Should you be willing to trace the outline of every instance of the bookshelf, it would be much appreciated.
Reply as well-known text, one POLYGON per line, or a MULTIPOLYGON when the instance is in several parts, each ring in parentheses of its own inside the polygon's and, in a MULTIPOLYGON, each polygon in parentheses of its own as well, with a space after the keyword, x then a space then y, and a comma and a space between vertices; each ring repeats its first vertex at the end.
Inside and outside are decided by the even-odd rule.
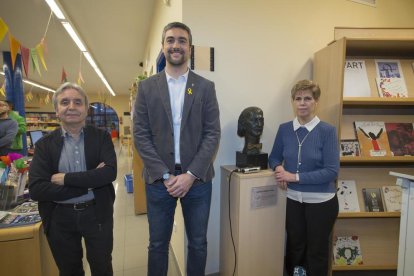
MULTIPOLYGON (((326 47, 315 53, 314 62, 314 80, 319 83, 322 93, 320 101, 318 114, 321 119, 337 127, 339 139, 356 139, 353 121, 376 121, 400 123, 414 123, 414 117, 414 45, 414 38, 399 38, 395 39, 379 38, 348 38, 344 37, 331 43, 326 47), (379 98, 375 79, 376 75, 375 59, 386 59, 399 60, 400 62, 408 92, 408 98, 379 98), (345 59, 356 59, 365 61, 366 69, 371 93, 371 97, 343 97, 345 59)), ((362 188, 377 188, 387 185, 395 185, 395 178, 389 175, 390 171, 408 174, 414 169, 414 156, 376 157, 341 157, 341 164, 339 179, 356 180, 359 204, 362 212, 339 214, 334 230, 334 235, 341 236, 357 235, 360 241, 363 260, 363 265, 345 266, 332 265, 333 275, 347 275, 347 271, 358 271, 358 275, 396 275, 398 260, 398 254, 400 219, 400 212, 365 212, 362 188)))
POLYGON ((38 130, 47 131, 51 131, 53 130, 60 125, 59 121, 54 112, 26 112, 26 117, 27 131, 38 130))

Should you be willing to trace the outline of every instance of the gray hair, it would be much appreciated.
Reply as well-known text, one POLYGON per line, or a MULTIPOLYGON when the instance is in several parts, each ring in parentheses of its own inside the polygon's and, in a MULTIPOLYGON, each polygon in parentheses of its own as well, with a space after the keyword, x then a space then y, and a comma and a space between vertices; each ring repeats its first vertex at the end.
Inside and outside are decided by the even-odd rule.
POLYGON ((84 99, 85 105, 87 108, 89 105, 89 103, 88 98, 82 87, 74 83, 73 83, 68 82, 64 83, 58 88, 54 94, 52 99, 55 110, 57 110, 58 103, 57 100, 58 96, 66 90, 69 89, 73 89, 77 91, 84 99))

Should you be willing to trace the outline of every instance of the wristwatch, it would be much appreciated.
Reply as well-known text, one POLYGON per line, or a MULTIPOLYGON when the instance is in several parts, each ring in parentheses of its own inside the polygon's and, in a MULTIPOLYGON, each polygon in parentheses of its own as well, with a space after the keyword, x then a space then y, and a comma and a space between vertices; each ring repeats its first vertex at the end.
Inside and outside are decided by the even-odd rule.
POLYGON ((162 177, 163 182, 164 181, 169 179, 170 175, 168 172, 166 173, 164 173, 162 177))

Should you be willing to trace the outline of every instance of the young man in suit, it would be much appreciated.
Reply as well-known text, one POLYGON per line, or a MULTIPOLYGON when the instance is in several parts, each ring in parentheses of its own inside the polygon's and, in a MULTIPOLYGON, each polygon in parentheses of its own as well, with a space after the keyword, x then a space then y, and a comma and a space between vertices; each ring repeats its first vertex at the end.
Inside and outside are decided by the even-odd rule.
POLYGON ((192 72, 188 67, 188 61, 191 52, 192 38, 190 29, 184 23, 174 22, 165 26, 162 36, 162 50, 166 59, 165 70, 139 83, 134 113, 134 143, 144 163, 143 173, 146 184, 147 206, 150 236, 148 259, 148 276, 167 275, 169 243, 171 236, 177 199, 181 202, 188 242, 187 276, 197 276, 204 275, 207 253, 207 229, 211 199, 212 181, 214 174, 213 161, 219 145, 220 135, 219 109, 215 91, 214 83, 192 72))
POLYGON ((39 211, 48 242, 61 276, 67 275, 76 276, 84 275, 82 260, 83 255, 82 238, 85 242, 87 259, 91 270, 91 275, 113 275, 112 263, 113 235, 113 206, 115 195, 112 183, 116 178, 117 172, 117 162, 113 144, 109 133, 92 126, 85 126, 89 103, 86 94, 80 86, 72 83, 66 83, 59 87, 53 97, 53 102, 57 116, 61 121, 61 127, 37 141, 35 152, 29 170, 29 189, 31 198, 39 202, 39 211))

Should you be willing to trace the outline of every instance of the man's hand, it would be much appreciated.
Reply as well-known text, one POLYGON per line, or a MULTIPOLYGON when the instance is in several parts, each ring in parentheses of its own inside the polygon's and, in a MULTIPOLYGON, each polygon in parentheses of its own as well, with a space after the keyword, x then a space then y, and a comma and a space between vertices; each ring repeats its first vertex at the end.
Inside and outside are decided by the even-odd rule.
POLYGON ((65 173, 59 173, 52 175, 51 180, 52 183, 60 185, 64 185, 64 181, 65 173))
POLYGON ((189 174, 185 173, 177 176, 170 176, 169 180, 164 181, 164 184, 167 188, 167 190, 171 196, 180 198, 184 197, 192 186, 196 178, 189 174))

